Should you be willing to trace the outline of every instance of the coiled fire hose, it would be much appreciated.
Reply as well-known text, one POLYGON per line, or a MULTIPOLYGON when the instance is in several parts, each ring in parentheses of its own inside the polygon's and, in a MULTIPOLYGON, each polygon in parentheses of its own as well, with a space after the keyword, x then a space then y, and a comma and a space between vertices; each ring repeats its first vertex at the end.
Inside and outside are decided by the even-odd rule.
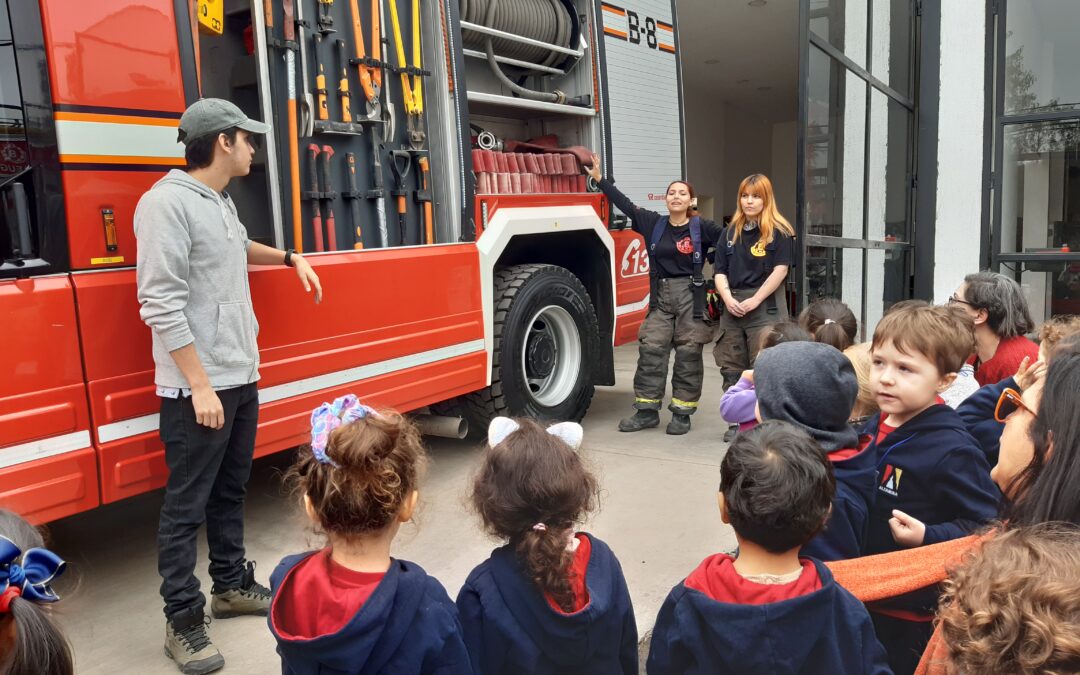
MULTIPOLYGON (((459 0, 461 20, 570 49, 574 29, 574 20, 561 0, 459 0)), ((533 90, 522 86, 508 77, 495 59, 496 52, 500 56, 551 67, 566 59, 566 55, 549 49, 473 32, 468 32, 462 37, 467 47, 485 51, 492 71, 502 84, 521 97, 532 100, 579 105, 588 105, 584 100, 570 100, 562 91, 546 92, 533 90)))

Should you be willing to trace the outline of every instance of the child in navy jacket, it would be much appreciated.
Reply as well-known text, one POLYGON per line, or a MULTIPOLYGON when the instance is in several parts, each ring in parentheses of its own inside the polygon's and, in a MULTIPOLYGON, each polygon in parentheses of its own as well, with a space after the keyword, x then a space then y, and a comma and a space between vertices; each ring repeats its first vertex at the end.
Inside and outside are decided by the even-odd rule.
POLYGON ((825 529, 803 547, 801 554, 826 561, 854 558, 862 554, 869 514, 876 487, 874 453, 860 448, 858 433, 847 422, 858 395, 859 385, 853 366, 846 356, 829 345, 810 342, 794 342, 779 345, 760 354, 756 363, 755 376, 758 382, 758 409, 762 420, 774 419, 791 423, 807 431, 827 453, 836 478, 836 492, 825 529))
MULTIPOLYGON (((971 319, 960 310, 914 302, 888 313, 878 324, 872 342, 871 384, 881 411, 863 429, 870 435, 870 447, 876 455, 877 485, 867 536, 867 553, 876 554, 964 537, 996 517, 1001 494, 992 480, 985 454, 968 432, 958 414, 939 400, 939 394, 950 385, 975 344, 971 319)), ((913 672, 932 631, 931 619, 936 601, 935 592, 872 608, 877 632, 889 654, 892 667, 898 673, 913 672)))
POLYGON ((545 429, 533 422, 499 417, 489 427, 489 444, 473 486, 471 500, 489 533, 508 541, 471 572, 457 599, 468 649, 475 672, 483 675, 520 674, 584 675, 595 673, 634 675, 638 674, 637 633, 633 609, 620 564, 606 544, 590 534, 575 532, 574 527, 595 505, 599 486, 576 453, 582 437, 581 426, 568 421, 545 429))
POLYGON ((826 524, 835 486, 829 461, 823 449, 805 432, 786 422, 765 421, 758 427, 737 437, 722 460, 719 502, 722 521, 732 524, 739 544, 738 556, 712 555, 670 592, 662 607, 653 631, 646 671, 652 675, 710 674, 769 675, 776 673, 854 673, 876 675, 889 672, 884 651, 874 635, 870 617, 861 603, 836 583, 821 562, 799 557, 799 550, 826 524))
POLYGON ((467 674, 472 673, 456 609, 441 584, 416 564, 390 557, 390 546, 401 524, 411 519, 418 499, 417 486, 426 456, 417 429, 396 413, 373 411, 350 394, 313 411, 311 451, 303 452, 289 474, 303 500, 308 517, 329 537, 329 545, 322 550, 285 557, 271 576, 273 595, 268 622, 277 642, 284 675, 315 675, 327 672, 376 675, 467 674))

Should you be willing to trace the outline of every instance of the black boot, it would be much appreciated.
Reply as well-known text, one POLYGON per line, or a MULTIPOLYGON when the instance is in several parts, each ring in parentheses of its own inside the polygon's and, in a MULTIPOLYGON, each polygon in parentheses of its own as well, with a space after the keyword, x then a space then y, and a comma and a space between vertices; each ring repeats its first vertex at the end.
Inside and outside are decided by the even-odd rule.
POLYGON ((729 443, 734 439, 737 434, 739 427, 738 425, 729 425, 723 436, 723 442, 729 443))
POLYGON ((666 429, 667 435, 681 435, 685 434, 690 430, 691 426, 690 416, 686 414, 674 413, 666 429))
POLYGON ((623 432, 636 432, 648 428, 657 427, 660 422, 659 411, 651 409, 647 410, 638 409, 633 416, 622 419, 619 423, 618 429, 623 432))

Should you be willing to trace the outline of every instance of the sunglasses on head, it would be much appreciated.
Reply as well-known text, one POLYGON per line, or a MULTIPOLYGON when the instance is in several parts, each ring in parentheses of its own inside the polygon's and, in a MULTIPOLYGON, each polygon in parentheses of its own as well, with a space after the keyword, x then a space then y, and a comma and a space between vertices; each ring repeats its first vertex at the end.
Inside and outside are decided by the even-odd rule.
POLYGON ((1005 420, 1018 410, 1022 409, 1030 413, 1034 418, 1038 415, 1022 401, 1021 394, 1015 390, 1007 387, 1002 393, 999 398, 994 412, 995 420, 1003 424, 1005 420))

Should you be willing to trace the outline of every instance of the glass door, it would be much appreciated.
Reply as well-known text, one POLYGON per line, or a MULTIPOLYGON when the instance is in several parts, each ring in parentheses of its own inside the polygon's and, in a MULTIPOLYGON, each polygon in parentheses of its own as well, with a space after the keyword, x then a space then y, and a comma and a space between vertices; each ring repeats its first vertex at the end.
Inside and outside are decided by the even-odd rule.
POLYGON ((996 28, 995 111, 995 163, 992 183, 991 260, 992 268, 1015 277, 1025 291, 1036 324, 1057 314, 1080 314, 1080 70, 1075 66, 1080 58, 1080 38, 1075 27, 1080 24, 1080 3, 1057 0, 1008 0, 999 4, 996 28))
POLYGON ((797 197, 797 224, 802 256, 794 276, 799 304, 804 307, 820 297, 836 297, 848 304, 859 319, 864 337, 869 336, 888 305, 911 296, 916 112, 915 96, 916 26, 914 0, 801 0, 800 17, 801 44, 797 197))

